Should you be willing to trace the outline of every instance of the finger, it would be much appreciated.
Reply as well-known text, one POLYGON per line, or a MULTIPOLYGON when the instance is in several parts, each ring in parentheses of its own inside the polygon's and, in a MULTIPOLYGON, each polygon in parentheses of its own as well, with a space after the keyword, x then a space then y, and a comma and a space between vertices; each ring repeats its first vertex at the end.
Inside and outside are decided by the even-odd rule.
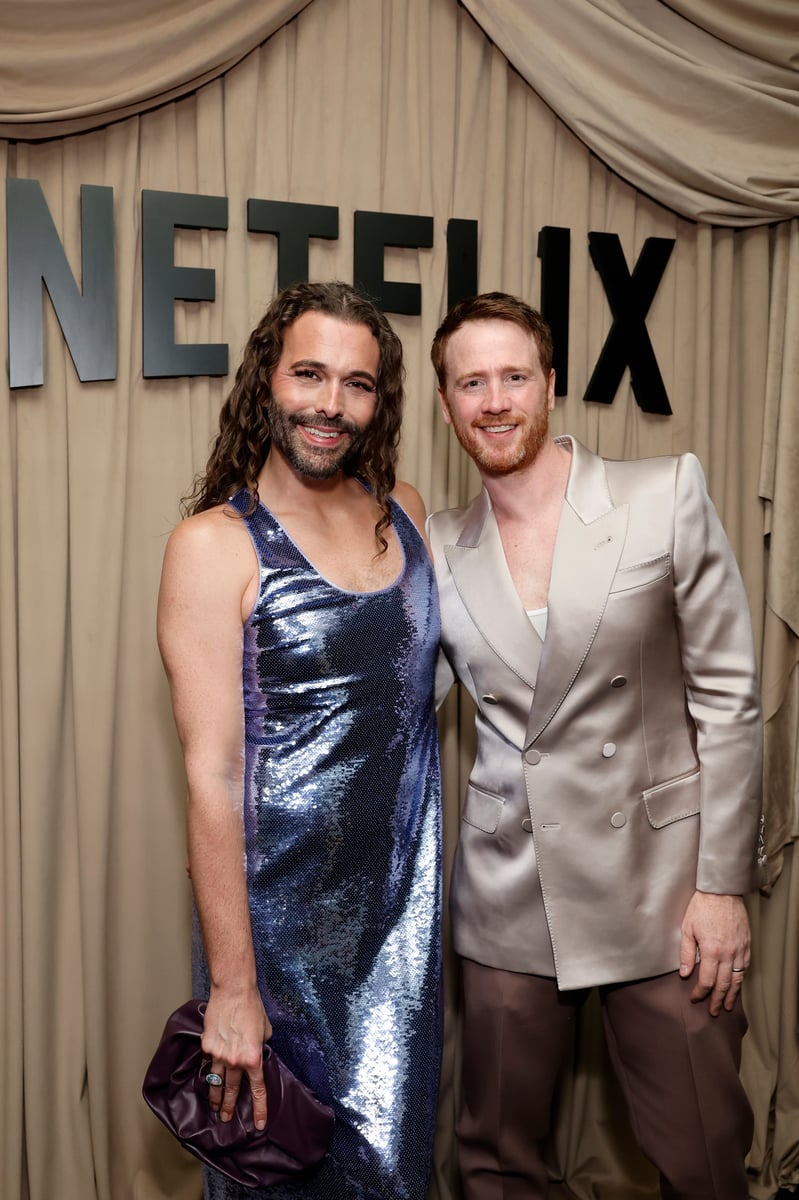
POLYGON ((685 930, 682 930, 681 935, 679 962, 679 970, 681 977, 686 978, 692 974, 697 961, 697 943, 693 935, 685 930))
POLYGON ((709 1010, 711 1016, 718 1016, 726 1002, 727 997, 732 987, 729 969, 725 970, 720 968, 716 982, 710 995, 709 1010))
POLYGON ((211 1107, 214 1111, 218 1111, 222 1102, 222 1098, 225 1074, 225 1064, 220 1060, 213 1060, 208 1071, 205 1078, 209 1088, 209 1102, 211 1107), (218 1084, 209 1081, 215 1077, 223 1082, 218 1084))
POLYGON ((262 1068, 249 1073, 249 1081, 252 1099, 254 1124, 256 1129, 261 1130, 265 1128, 267 1119, 267 1093, 262 1068))
POLYGON ((691 995, 691 1001, 697 1003, 706 999, 712 992, 717 983, 719 964, 715 958, 700 958, 698 965, 697 980, 691 995))
POLYGON ((731 985, 724 1002, 724 1007, 726 1011, 732 1011, 740 994, 743 984, 745 973, 745 968, 736 969, 734 967, 731 972, 731 985))
POLYGON ((222 1121, 231 1121, 239 1092, 242 1069, 228 1067, 225 1076, 220 1115, 222 1121))

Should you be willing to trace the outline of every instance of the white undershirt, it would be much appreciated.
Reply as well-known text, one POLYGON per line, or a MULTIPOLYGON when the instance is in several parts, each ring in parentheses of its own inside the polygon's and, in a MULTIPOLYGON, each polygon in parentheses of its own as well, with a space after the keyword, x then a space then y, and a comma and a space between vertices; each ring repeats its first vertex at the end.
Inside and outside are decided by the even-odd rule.
POLYGON ((546 634, 547 625, 548 607, 531 610, 526 610, 529 620, 543 642, 546 634))

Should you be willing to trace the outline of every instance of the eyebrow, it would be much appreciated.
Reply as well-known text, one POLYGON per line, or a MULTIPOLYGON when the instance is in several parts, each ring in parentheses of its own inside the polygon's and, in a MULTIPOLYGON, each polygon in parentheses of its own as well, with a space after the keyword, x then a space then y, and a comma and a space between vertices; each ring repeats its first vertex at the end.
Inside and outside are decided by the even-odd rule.
MULTIPOLYGON (((478 368, 476 369, 464 372, 454 378, 455 385, 465 380, 475 378, 485 378, 490 371, 478 368)), ((507 364, 498 369, 500 374, 527 374, 533 369, 530 363, 527 366, 507 364)))
MULTIPOLYGON (((321 371, 329 371, 329 366, 325 363, 317 360, 309 359, 301 359, 295 361, 290 364, 290 369, 294 369, 298 367, 306 367, 315 369, 321 371)), ((366 380, 374 387, 376 387, 376 379, 370 372, 357 368, 343 372, 343 378, 360 378, 366 380)))

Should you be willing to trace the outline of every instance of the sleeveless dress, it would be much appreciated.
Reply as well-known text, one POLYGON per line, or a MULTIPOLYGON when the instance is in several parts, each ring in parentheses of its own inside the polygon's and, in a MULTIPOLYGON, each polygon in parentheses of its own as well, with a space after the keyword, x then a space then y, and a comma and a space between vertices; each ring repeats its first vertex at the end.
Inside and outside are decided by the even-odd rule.
MULTIPOLYGON (((260 588, 254 609, 244 628, 245 816, 248 891, 259 985, 273 1028, 272 1044, 285 1063, 335 1111, 334 1141, 320 1169, 302 1181, 253 1192, 204 1167, 206 1200, 425 1200, 436 1114, 441 1046, 440 959, 440 780, 433 698, 434 670, 439 638, 439 614, 433 571, 421 537, 403 510, 392 501, 392 524, 401 544, 405 562, 395 583, 376 592, 347 592, 323 579, 263 504, 246 518, 247 491, 230 499, 250 533, 260 564, 260 588)), ((196 920, 193 953, 195 995, 208 995, 210 983, 196 920)))

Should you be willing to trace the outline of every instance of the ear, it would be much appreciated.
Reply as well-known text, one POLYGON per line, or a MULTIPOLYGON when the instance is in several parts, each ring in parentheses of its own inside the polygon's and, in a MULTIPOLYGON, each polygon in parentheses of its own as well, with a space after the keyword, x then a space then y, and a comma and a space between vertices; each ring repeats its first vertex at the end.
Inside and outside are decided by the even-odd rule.
POLYGON ((452 422, 452 418, 448 402, 446 396, 446 391, 444 387, 438 386, 437 392, 444 421, 451 426, 452 422))
POLYGON ((555 381, 556 377, 555 370, 551 368, 547 386, 547 408, 548 412, 553 412, 555 405, 555 381))

